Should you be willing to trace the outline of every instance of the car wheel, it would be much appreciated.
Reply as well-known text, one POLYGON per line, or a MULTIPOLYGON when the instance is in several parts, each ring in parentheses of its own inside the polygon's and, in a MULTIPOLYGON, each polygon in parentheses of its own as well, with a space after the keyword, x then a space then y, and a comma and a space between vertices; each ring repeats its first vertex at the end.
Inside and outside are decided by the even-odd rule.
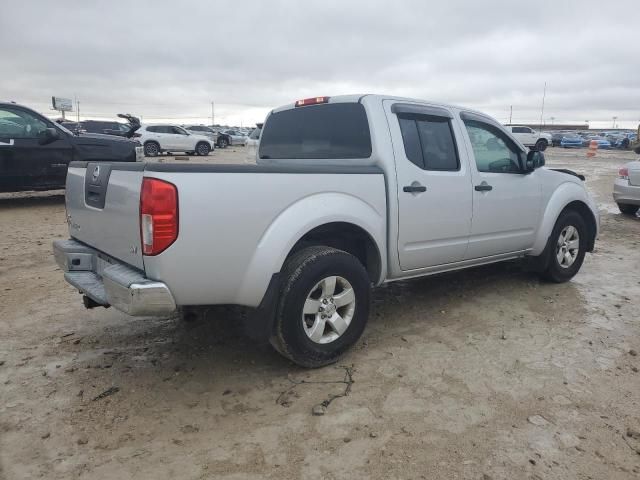
POLYGON ((153 157, 158 156, 160 152, 160 148, 158 143, 150 141, 144 144, 144 152, 145 156, 148 156, 153 157))
POLYGON ((548 145, 548 142, 544 139, 540 139, 536 142, 535 147, 535 149, 538 151, 543 152, 547 149, 548 145))
POLYGON ((368 319, 371 290, 371 284, 367 271, 356 257, 346 252, 325 246, 317 246, 304 249, 296 253, 286 262, 282 272, 283 283, 275 317, 274 331, 270 341, 276 350, 295 363, 304 367, 315 368, 333 363, 359 339, 364 330, 368 319))
POLYGON ((210 147, 207 143, 203 142, 201 142, 196 145, 196 151, 197 155, 203 156, 207 156, 208 155, 210 151, 210 147))
POLYGON ((547 244, 546 250, 548 257, 546 269, 541 273, 544 279, 557 283, 562 283, 567 281, 577 274, 583 262, 586 251, 588 241, 587 237, 588 233, 584 219, 577 211, 569 210, 562 213, 558 219, 547 244))
POLYGON ((227 140, 225 138, 221 138, 218 140, 218 144, 219 148, 226 148, 228 144, 227 140))
POLYGON ((635 215, 638 211, 640 208, 640 206, 636 205, 618 203, 619 210, 624 214, 631 215, 635 215))

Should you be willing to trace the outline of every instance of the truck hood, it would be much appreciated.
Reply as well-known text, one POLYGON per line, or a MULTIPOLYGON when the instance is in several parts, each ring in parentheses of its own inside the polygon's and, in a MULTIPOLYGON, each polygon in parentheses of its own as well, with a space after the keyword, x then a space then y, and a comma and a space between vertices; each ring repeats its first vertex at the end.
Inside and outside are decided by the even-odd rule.
POLYGON ((136 162, 136 148, 140 144, 136 141, 123 137, 103 134, 85 133, 81 133, 76 135, 71 136, 70 140, 74 148, 74 160, 87 161, 101 161, 136 162))
POLYGON ((130 139, 120 136, 103 134, 93 133, 80 133, 74 137, 76 145, 110 145, 114 143, 118 144, 125 143, 138 143, 130 139))

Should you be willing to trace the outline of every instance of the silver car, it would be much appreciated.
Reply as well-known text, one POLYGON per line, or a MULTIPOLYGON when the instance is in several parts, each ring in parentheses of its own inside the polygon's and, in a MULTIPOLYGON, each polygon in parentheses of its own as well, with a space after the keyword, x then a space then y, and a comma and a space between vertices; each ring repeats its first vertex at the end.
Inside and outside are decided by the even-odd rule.
POLYGON ((613 197, 619 208, 623 214, 635 215, 640 208, 640 161, 634 161, 626 164, 619 169, 619 173, 614 183, 613 197))

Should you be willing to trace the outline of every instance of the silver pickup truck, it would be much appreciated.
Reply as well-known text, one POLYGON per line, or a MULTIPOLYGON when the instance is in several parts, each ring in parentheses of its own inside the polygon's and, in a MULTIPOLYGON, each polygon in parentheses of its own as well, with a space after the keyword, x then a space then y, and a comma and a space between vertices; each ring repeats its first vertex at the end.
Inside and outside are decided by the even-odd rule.
POLYGON ((167 315, 178 308, 225 303, 255 307, 274 348, 301 366, 316 367, 332 363, 360 338, 367 322, 372 287, 387 282, 526 257, 529 266, 553 282, 566 282, 580 270, 586 251, 592 251, 599 227, 597 208, 584 186, 583 177, 570 171, 544 168, 543 153, 527 150, 491 117, 469 109, 411 99, 372 95, 309 98, 271 111, 264 123, 256 165, 72 162, 67 176, 66 209, 71 239, 54 242, 54 255, 68 282, 83 294, 86 307, 112 306, 130 315, 167 315))

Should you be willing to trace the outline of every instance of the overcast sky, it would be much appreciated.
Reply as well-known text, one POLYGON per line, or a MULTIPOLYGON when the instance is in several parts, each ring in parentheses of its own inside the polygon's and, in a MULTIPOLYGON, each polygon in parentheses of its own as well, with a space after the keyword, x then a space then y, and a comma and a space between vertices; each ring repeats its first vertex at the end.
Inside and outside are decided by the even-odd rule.
POLYGON ((594 127, 611 127, 613 115, 621 126, 634 127, 640 120, 640 12, 637 1, 494 1, 490 0, 390 1, 252 1, 224 2, 200 1, 5 1, 0 18, 0 100, 14 100, 49 114, 51 95, 79 99, 82 116, 97 118, 123 112, 142 115, 144 121, 167 119, 180 123, 210 123, 211 101, 215 102, 216 123, 251 125, 262 120, 270 108, 309 96, 355 93, 384 93, 460 104, 485 111, 505 123, 513 105, 513 122, 540 121, 544 81, 548 82, 543 119, 548 123, 591 121, 594 127))

